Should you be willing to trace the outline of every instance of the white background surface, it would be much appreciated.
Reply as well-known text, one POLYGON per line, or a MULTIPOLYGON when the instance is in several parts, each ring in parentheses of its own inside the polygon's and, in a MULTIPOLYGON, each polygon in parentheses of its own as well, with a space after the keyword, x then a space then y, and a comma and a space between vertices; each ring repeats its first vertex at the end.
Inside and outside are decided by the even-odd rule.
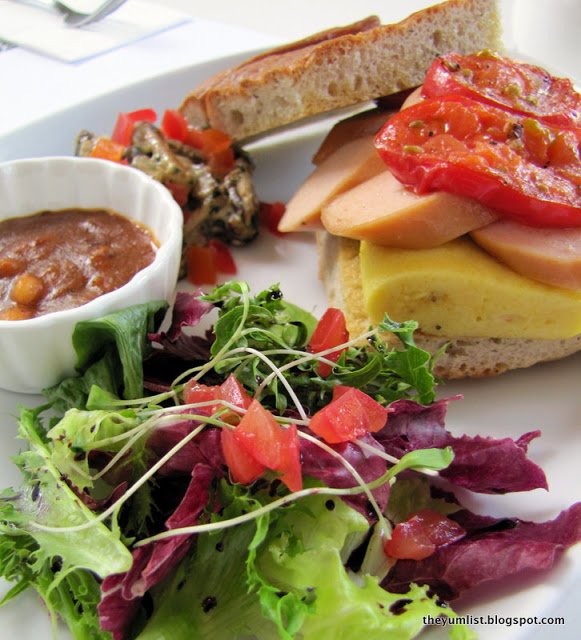
MULTIPOLYGON (((278 0, 217 0, 207 3, 190 0, 165 0, 164 4, 192 14, 192 23, 79 65, 67 65, 21 50, 0 53, 0 154, 11 155, 13 148, 1 140, 22 140, 22 151, 37 145, 28 134, 41 131, 46 117, 56 113, 45 133, 47 142, 68 136, 68 113, 87 114, 87 127, 100 122, 98 113, 86 110, 108 92, 175 69, 186 70, 189 66, 228 54, 298 38, 318 30, 357 20, 376 12, 384 21, 397 20, 414 10, 432 3, 428 0, 295 0, 291 3, 278 0)), ((463 392, 467 399, 450 409, 451 426, 458 432, 517 436, 530 429, 542 428, 546 435, 531 446, 531 455, 546 468, 552 493, 533 492, 527 496, 474 498, 472 506, 488 512, 547 518, 571 502, 579 500, 578 459, 581 443, 581 401, 578 394, 581 361, 579 357, 488 381, 477 381, 446 387, 446 393, 463 392)), ((580 80, 581 4, 579 0, 502 0, 509 31, 505 40, 512 48, 580 80)), ((471 604, 470 613, 517 615, 523 611, 541 609, 540 615, 567 615, 567 627, 478 628, 483 638, 514 638, 536 640, 579 637, 580 549, 567 555, 557 570, 506 599, 506 588, 499 588, 500 602, 489 591, 471 604)), ((240 269, 259 286, 267 286, 275 278, 289 279, 288 297, 307 306, 321 305, 322 291, 314 276, 315 260, 310 248, 299 238, 279 243, 266 236, 257 246, 239 256, 240 269), (303 295, 305 281, 313 283, 303 295)), ((263 199, 286 199, 309 170, 308 159, 321 136, 307 132, 296 140, 284 142, 273 152, 268 148, 256 150, 260 194, 263 199)), ((0 639, 17 637, 21 640, 49 640, 50 632, 38 603, 29 595, 0 611, 0 639)), ((14 423, 12 414, 19 399, 0 392, 0 425, 8 431, 14 423)), ((167 98, 185 94, 190 88, 186 75, 178 75, 167 98)), ((6 457, 17 449, 5 432, 1 440, 6 457)), ((1 469, 1 484, 16 481, 14 469, 1 469)), ((126 99, 121 94, 104 106, 126 99)), ((163 103, 164 95, 155 95, 155 103, 163 103)))

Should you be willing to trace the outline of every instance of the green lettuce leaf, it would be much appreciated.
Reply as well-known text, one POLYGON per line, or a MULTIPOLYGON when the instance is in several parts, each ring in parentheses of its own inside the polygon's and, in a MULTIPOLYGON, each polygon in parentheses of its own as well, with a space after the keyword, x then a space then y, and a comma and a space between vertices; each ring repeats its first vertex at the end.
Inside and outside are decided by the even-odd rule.
POLYGON ((98 578, 128 570, 132 562, 131 554, 117 534, 101 523, 72 490, 51 459, 51 453, 37 411, 21 410, 18 435, 29 442, 30 449, 19 454, 14 460, 23 473, 24 483, 18 491, 6 490, 0 496, 0 575, 15 584, 2 601, 8 601, 27 588, 32 587, 41 595, 54 622, 61 616, 78 640, 100 640, 109 637, 99 629, 96 607, 100 597, 98 578), (53 532, 52 528, 83 527, 87 523, 89 527, 53 532))
MULTIPOLYGON (((256 592, 249 589, 246 564, 250 546, 256 535, 256 523, 251 521, 245 524, 198 536, 193 551, 180 565, 172 577, 152 591, 153 600, 152 604, 153 614, 137 636, 137 640, 159 640, 164 637, 173 640, 190 640, 197 637, 206 640, 227 640, 260 638, 264 640, 275 640, 279 637, 276 626, 262 616, 260 601, 256 592)), ((223 485, 224 498, 232 501, 216 519, 223 519, 237 516, 246 511, 251 511, 259 504, 242 489, 242 495, 232 495, 237 489, 223 485)))
POLYGON ((390 520, 396 524, 407 520, 412 513, 428 508, 447 516, 461 510, 460 504, 453 502, 449 502, 442 498, 432 498, 431 493, 431 485, 425 477, 413 476, 414 477, 399 478, 391 487, 387 513, 390 520))
POLYGON ((143 396, 143 361, 151 348, 146 336, 158 327, 168 307, 167 301, 155 301, 133 306, 97 319, 79 322, 75 327, 72 340, 77 357, 76 367, 80 376, 69 378, 43 392, 53 405, 54 409, 61 413, 72 407, 85 408, 91 387, 96 385, 103 389, 126 399, 139 398, 143 396))
MULTIPOLYGON (((312 601, 312 610, 305 618, 299 636, 304 640, 317 640, 328 637, 337 640, 383 640, 387 638, 401 640, 412 638, 424 628, 424 616, 454 615, 449 608, 443 609, 427 593, 427 588, 415 586, 406 594, 390 594, 380 587, 378 579, 372 575, 356 576, 344 568, 344 553, 354 533, 367 532, 368 524, 364 517, 340 500, 329 500, 317 495, 306 498, 303 508, 290 510, 279 522, 277 534, 266 541, 257 561, 257 567, 269 581, 280 589, 298 592, 312 601), (402 607, 399 603, 410 600, 402 607)), ((454 627, 459 637, 470 637, 467 630, 454 627)))
MULTIPOLYGON (((405 640, 415 637, 424 627, 424 616, 455 616, 454 612, 437 604, 437 600, 429 596, 426 587, 413 586, 407 594, 390 594, 380 587, 378 577, 357 575, 346 569, 345 564, 355 546, 361 543, 369 529, 367 519, 340 500, 314 494, 294 504, 242 525, 197 537, 194 550, 179 567, 171 578, 153 591, 152 615, 136 636, 137 640, 146 640, 203 638, 207 640, 319 640, 323 638, 342 640, 405 640)), ((245 489, 222 486, 223 495, 230 493, 231 504, 216 519, 226 518, 250 512, 268 499, 261 491, 252 495, 245 489)), ((448 628, 455 640, 466 640, 473 637, 472 632, 459 624, 448 628)))

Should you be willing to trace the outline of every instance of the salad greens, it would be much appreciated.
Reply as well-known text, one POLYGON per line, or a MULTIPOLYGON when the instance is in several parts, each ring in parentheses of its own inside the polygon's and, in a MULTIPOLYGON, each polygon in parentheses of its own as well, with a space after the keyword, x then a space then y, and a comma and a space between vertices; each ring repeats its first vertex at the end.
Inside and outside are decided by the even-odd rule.
MULTIPOLYGON (((447 473, 449 482, 472 490, 499 492, 543 487, 544 475, 525 455, 530 433, 515 442, 452 436, 443 425, 447 401, 436 401, 431 356, 414 345, 415 322, 395 323, 388 318, 378 327, 344 344, 335 363, 326 352, 310 353, 308 343, 318 321, 310 314, 286 301, 277 285, 252 297, 245 282, 230 282, 203 296, 178 293, 171 315, 158 329, 167 306, 162 302, 135 307, 76 327, 74 338, 80 374, 46 391, 47 404, 20 412, 19 435, 28 447, 14 460, 22 472, 22 487, 0 493, 0 575, 14 584, 4 603, 30 587, 40 593, 54 622, 61 618, 78 640, 157 640, 161 638, 219 640, 413 638, 423 629, 426 617, 456 616, 445 599, 491 578, 501 579, 502 567, 487 567, 490 543, 502 548, 508 572, 519 570, 509 559, 526 559, 526 569, 546 569, 548 554, 536 554, 529 541, 539 538, 553 550, 552 561, 579 538, 581 511, 574 506, 551 523, 533 524, 507 518, 501 522, 469 513, 449 490, 444 492, 432 483, 433 476, 447 473), (246 411, 243 404, 188 395, 193 387, 214 393, 234 375, 246 394, 272 413, 281 429, 298 429, 302 489, 290 492, 273 464, 251 483, 235 483, 221 443, 224 430, 234 430, 246 411), (354 386, 388 409, 388 423, 379 431, 331 445, 309 430, 310 417, 334 403, 337 389, 354 386), (384 541, 426 509, 442 525, 451 522, 461 536, 429 542, 433 548, 426 559, 390 556, 384 551, 384 541), (519 485, 500 471, 487 475, 470 462, 501 447, 504 464, 519 464, 519 485), (461 565, 467 547, 472 565, 481 557, 477 569, 466 565, 462 584, 449 570, 448 557, 461 565), (399 350, 388 349, 378 335, 391 330, 402 341, 399 350), (328 376, 320 375, 320 361, 334 365, 328 376), (212 318, 210 331, 201 327, 212 318)), ((471 630, 457 624, 448 627, 452 638, 473 638, 471 630)))

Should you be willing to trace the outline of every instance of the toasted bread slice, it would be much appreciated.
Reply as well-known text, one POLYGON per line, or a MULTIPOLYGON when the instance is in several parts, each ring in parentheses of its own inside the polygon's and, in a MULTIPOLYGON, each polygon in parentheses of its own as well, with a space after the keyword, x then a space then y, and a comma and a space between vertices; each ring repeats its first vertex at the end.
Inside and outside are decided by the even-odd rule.
POLYGON ((448 0, 413 14, 397 24, 381 25, 377 17, 371 17, 354 24, 322 32, 300 41, 269 51, 221 73, 198 86, 184 100, 180 108, 192 125, 199 127, 214 127, 226 132, 236 140, 241 140, 310 116, 360 103, 418 86, 435 57, 450 50, 465 53, 486 49, 500 50, 501 46, 500 16, 496 0, 448 0))
MULTIPOLYGON (((446 344, 446 351, 436 361, 435 374, 443 379, 452 379, 494 376, 513 369, 525 368, 541 362, 560 359, 581 350, 581 335, 559 340, 516 338, 502 338, 446 337, 426 335, 418 331, 415 343, 434 354, 446 344)), ((344 311, 351 336, 363 335, 371 325, 366 313, 366 307, 361 286, 359 258, 359 241, 341 238, 322 231, 317 233, 319 254, 320 276, 325 286, 329 305, 340 308, 344 311)), ((385 337, 396 345, 398 340, 391 336, 385 337)))

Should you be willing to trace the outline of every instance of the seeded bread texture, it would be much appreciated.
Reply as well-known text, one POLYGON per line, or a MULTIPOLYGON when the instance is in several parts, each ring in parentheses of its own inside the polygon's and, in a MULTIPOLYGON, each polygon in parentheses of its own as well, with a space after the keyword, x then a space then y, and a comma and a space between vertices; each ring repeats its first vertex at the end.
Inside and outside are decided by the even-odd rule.
POLYGON ((352 25, 326 31, 257 56, 202 83, 185 98, 180 109, 192 125, 199 127, 209 126, 223 130, 238 141, 313 115, 375 99, 420 85, 434 57, 449 51, 467 53, 485 49, 501 50, 500 16, 496 0, 448 0, 411 15, 400 23, 383 25, 373 16, 352 25))
MULTIPOLYGON (((581 350, 581 335, 561 340, 547 340, 516 338, 437 337, 416 332, 416 343, 433 354, 447 344, 445 352, 436 360, 435 374, 443 379, 476 378, 494 376, 513 369, 525 368, 541 362, 560 359, 581 350)), ((360 280, 359 253, 359 242, 331 235, 325 232, 317 232, 320 275, 325 287, 329 305, 342 309, 345 314, 350 335, 354 337, 365 333, 370 326, 360 280)), ((386 335, 386 339, 396 345, 397 339, 386 335)))

